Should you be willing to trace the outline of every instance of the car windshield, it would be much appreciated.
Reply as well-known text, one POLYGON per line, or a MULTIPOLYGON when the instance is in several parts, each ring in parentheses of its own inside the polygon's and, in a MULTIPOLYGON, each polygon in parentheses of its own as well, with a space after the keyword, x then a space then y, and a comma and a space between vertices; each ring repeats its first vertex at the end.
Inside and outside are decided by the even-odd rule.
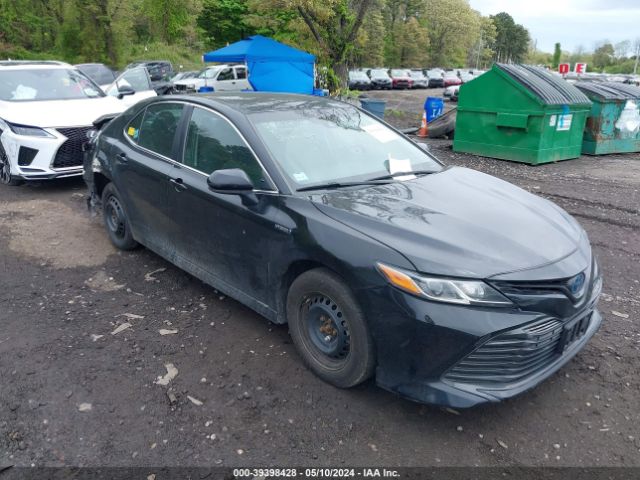
POLYGON ((382 176, 410 171, 440 171, 441 165, 419 147, 385 125, 352 106, 333 102, 307 103, 294 110, 262 112, 250 115, 251 120, 266 146, 296 188, 327 184, 370 180, 382 176))
POLYGON ((434 77, 432 78, 440 77, 440 78, 442 77, 442 73, 440 71, 436 70, 430 70, 427 72, 429 77, 434 77))
POLYGON ((424 74, 422 72, 418 71, 412 71, 411 70, 410 75, 412 78, 416 78, 421 79, 419 78, 424 78, 424 74))
POLYGON ((394 69, 392 70, 391 71, 391 75, 395 77, 402 77, 407 76, 407 72, 406 70, 394 69))
POLYGON ((35 101, 94 98, 105 96, 100 88, 81 72, 73 69, 49 68, 26 68, 24 69, 9 69, 0 71, 0 100, 17 102, 24 101, 35 101))
POLYGON ((386 71, 381 69, 371 70, 371 76, 374 77, 388 77, 388 75, 386 71))
POLYGON ((222 67, 208 67, 203 69, 198 73, 197 78, 204 78, 211 79, 215 77, 218 72, 221 68, 222 67))
POLYGON ((365 73, 363 72, 349 72, 349 77, 354 80, 362 80, 367 78, 365 73))
POLYGON ((99 85, 104 85, 109 84, 114 81, 115 77, 113 71, 103 65, 83 65, 77 67, 80 71, 86 75, 99 85))

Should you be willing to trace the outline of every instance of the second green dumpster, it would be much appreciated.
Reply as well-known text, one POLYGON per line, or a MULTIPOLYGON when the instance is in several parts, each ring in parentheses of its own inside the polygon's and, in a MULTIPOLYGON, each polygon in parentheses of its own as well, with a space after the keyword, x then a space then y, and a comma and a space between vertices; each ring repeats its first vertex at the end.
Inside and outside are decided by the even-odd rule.
POLYGON ((593 102, 591 112, 587 120, 583 141, 582 153, 596 155, 614 153, 640 152, 640 88, 634 86, 611 82, 600 83, 592 82, 579 82, 574 85, 585 93, 593 102))
POLYGON ((454 151, 472 153, 484 156, 533 164, 540 164, 579 157, 581 153, 583 131, 592 103, 585 94, 558 76, 538 67, 496 63, 490 71, 460 87, 454 144, 454 151))

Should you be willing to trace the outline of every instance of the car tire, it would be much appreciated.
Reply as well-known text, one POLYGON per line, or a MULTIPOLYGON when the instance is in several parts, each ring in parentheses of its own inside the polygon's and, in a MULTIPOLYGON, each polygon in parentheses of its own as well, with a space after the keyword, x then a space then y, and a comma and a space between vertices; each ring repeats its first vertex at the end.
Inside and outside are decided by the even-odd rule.
POLYGON ((8 186, 17 186, 21 185, 24 181, 22 179, 11 174, 11 164, 9 159, 3 146, 0 141, 0 184, 8 186))
POLYGON ((346 283, 336 274, 325 268, 317 268, 306 272, 296 278, 289 289, 287 297, 287 317, 291 336, 296 347, 304 362, 315 374, 325 381, 339 388, 348 388, 360 384, 372 376, 375 368, 375 354, 373 342, 362 311, 346 283))
POLYGON ((130 223, 123 206, 120 195, 113 183, 109 183, 105 187, 102 194, 102 206, 104 223, 111 242, 117 248, 121 250, 131 250, 136 248, 140 245, 134 239, 130 227, 130 223))

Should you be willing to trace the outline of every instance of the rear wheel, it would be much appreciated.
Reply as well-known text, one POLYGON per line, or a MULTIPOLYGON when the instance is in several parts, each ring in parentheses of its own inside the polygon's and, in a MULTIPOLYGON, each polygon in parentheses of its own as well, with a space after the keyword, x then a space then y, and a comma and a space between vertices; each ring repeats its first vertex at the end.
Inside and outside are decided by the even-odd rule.
POLYGON ((122 205, 121 199, 119 194, 113 183, 109 183, 103 190, 102 199, 102 207, 105 226, 111 242, 119 249, 124 250, 131 250, 135 248, 139 245, 133 238, 128 218, 122 205))
POLYGON ((323 268, 319 268, 304 273, 297 278, 290 287, 287 299, 287 317, 292 338, 297 349, 307 366, 322 379, 340 388, 348 388, 363 382, 372 376, 375 366, 375 354, 372 340, 362 312, 348 286, 335 273, 323 268))
POLYGON ((10 161, 3 146, 0 141, 0 183, 5 185, 12 186, 16 186, 22 184, 23 182, 22 180, 12 175, 11 170, 11 166, 10 161))

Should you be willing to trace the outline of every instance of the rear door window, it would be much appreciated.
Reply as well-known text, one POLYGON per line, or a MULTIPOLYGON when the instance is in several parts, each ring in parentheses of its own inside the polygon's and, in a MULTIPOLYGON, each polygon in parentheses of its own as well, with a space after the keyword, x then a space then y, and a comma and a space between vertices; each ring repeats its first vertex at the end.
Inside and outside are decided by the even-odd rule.
POLYGON ((144 112, 138 115, 130 122, 125 130, 125 134, 135 143, 141 147, 165 157, 175 160, 175 156, 173 153, 173 144, 184 106, 180 103, 159 103, 148 106, 144 112))
POLYGON ((234 80, 234 76, 233 71, 231 68, 224 68, 219 74, 217 78, 218 81, 233 80, 234 80))

